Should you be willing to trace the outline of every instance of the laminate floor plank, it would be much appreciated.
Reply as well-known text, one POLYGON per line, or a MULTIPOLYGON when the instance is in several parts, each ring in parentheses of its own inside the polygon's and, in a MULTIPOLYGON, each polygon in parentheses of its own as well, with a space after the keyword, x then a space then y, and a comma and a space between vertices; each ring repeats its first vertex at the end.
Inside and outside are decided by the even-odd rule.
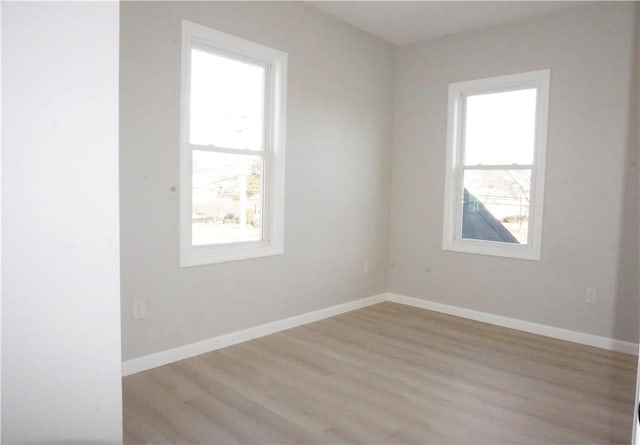
POLYGON ((125 444, 286 444, 362 444, 367 443, 406 444, 599 444, 630 443, 635 387, 636 357, 508 329, 393 303, 383 303, 123 378, 125 444))

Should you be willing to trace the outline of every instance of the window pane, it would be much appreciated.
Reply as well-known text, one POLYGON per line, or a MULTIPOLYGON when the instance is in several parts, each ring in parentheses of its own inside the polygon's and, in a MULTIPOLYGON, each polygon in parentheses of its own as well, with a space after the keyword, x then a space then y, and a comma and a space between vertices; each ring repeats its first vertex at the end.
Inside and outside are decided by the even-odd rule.
POLYGON ((207 152, 194 150, 193 154, 192 203, 192 245, 203 245, 262 240, 263 179, 263 157, 254 156, 207 152))
POLYGON ((531 170, 464 170, 464 193, 462 219, 462 238, 520 244, 528 244, 528 231, 531 177, 531 170))
POLYGON ((263 138, 264 83, 265 71, 264 67, 220 56, 193 48, 191 52, 190 137, 190 143, 240 149, 262 150, 263 138))
POLYGON ((465 147, 465 165, 501 165, 522 164, 529 165, 533 164, 534 145, 535 139, 536 89, 521 90, 470 96, 466 98, 465 147))

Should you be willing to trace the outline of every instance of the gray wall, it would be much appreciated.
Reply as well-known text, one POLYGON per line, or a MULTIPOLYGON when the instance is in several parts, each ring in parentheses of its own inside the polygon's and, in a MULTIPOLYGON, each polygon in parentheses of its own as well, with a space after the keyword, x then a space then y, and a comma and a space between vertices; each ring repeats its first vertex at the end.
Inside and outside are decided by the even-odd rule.
POLYGON ((2 443, 119 443, 122 439, 118 208, 118 2, 2 2, 2 400, 2 443))
POLYGON ((629 341, 638 341, 638 235, 637 90, 632 81, 635 5, 631 3, 601 4, 532 20, 405 46, 397 52, 396 91, 392 184, 389 288, 392 292, 534 322, 629 341), (447 102, 448 83, 547 68, 551 69, 550 111, 541 262, 442 251, 441 247, 447 102), (583 303, 586 287, 596 287, 598 294, 596 306, 583 303))
POLYGON ((387 287, 388 229, 394 74, 394 47, 302 3, 125 2, 121 3, 121 106, 120 135, 123 359, 132 358, 385 291, 387 287), (178 185, 179 140, 180 30, 182 18, 285 51, 289 54, 284 255, 280 256, 183 269, 178 268, 178 193, 170 190, 178 185), (146 299, 149 312, 144 320, 131 321, 131 299, 146 299), (362 261, 370 260, 370 274, 362 274, 362 261))

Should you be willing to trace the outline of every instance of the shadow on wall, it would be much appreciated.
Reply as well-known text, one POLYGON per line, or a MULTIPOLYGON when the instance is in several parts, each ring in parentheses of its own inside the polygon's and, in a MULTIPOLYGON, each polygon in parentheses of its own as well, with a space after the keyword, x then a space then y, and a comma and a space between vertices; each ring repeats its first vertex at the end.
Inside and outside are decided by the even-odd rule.
MULTIPOLYGON (((639 337, 640 307, 640 191, 639 171, 640 115, 639 105, 640 93, 640 71, 637 66, 640 61, 640 47, 638 26, 636 26, 634 36, 635 48, 634 48, 629 101, 630 105, 627 129, 627 154, 624 169, 623 202, 619 245, 617 286, 615 300, 614 338, 629 341, 638 342, 639 337)), ((640 17, 640 8, 637 8, 637 16, 640 17)))

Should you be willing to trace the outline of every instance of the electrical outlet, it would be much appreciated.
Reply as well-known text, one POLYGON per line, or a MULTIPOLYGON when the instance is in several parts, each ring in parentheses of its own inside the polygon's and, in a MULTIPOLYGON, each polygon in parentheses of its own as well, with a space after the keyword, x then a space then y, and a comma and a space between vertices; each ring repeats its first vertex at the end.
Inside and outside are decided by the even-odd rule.
POLYGON ((364 260, 362 266, 362 270, 363 274, 368 274, 369 272, 369 262, 368 260, 364 260))
POLYGON ((585 303, 590 304, 596 304, 597 295, 596 290, 595 288, 587 288, 585 292, 585 303))
POLYGON ((138 320, 146 318, 146 301, 143 299, 133 299, 132 306, 132 320, 138 320))

